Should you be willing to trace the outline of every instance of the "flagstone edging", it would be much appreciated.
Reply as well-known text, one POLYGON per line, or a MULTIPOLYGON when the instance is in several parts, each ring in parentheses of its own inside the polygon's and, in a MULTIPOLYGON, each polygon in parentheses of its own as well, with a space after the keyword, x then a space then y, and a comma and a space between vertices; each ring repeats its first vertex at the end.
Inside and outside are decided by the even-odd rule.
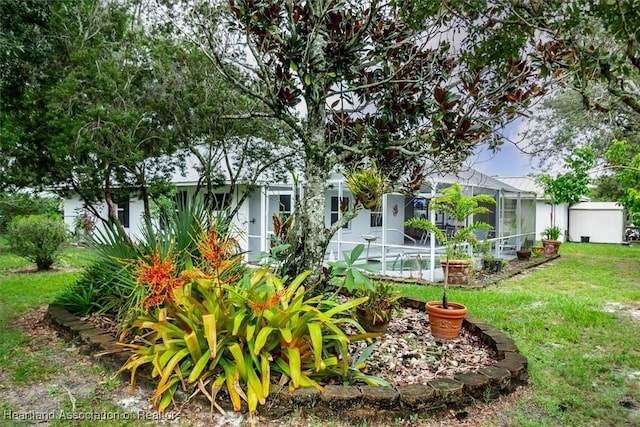
MULTIPOLYGON (((496 352, 499 362, 493 366, 484 368, 474 372, 456 375, 452 378, 437 379, 422 385, 417 384, 392 387, 377 387, 366 385, 326 385, 322 391, 309 387, 299 388, 292 393, 273 385, 267 404, 258 408, 259 415, 276 418, 295 411, 318 416, 336 416, 354 419, 394 419, 398 417, 408 417, 414 414, 430 414, 450 409, 460 409, 479 401, 487 402, 501 395, 512 392, 519 386, 526 384, 528 380, 528 359, 520 353, 514 341, 496 328, 468 314, 464 320, 463 326, 496 352)), ((71 314, 63 306, 50 304, 46 316, 65 339, 77 342, 82 352, 91 356, 111 369, 117 370, 128 358, 128 353, 105 331, 71 314)), ((424 310, 424 301, 415 298, 403 297, 402 303, 410 307, 424 310)), ((220 396, 218 401, 224 408, 224 397, 220 396)))

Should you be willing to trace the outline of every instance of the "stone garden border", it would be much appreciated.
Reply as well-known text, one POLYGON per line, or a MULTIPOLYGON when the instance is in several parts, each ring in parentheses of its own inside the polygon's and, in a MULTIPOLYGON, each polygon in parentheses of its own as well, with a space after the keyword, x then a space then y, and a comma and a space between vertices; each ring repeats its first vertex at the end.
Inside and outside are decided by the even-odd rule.
MULTIPOLYGON (((466 315, 463 326, 496 352, 499 361, 496 365, 478 370, 478 372, 458 374, 453 379, 444 378, 431 381, 424 385, 406 385, 395 387, 377 387, 365 385, 342 386, 338 385, 326 385, 322 391, 308 387, 300 388, 291 393, 274 385, 267 404, 258 408, 258 413, 268 418, 278 418, 297 410, 320 417, 332 416, 344 419, 379 419, 393 420, 399 417, 407 418, 414 414, 432 414, 449 409, 460 409, 477 401, 487 402, 503 394, 513 392, 518 386, 528 383, 528 359, 520 354, 514 341, 492 326, 470 315, 466 315)), ((106 332, 71 314, 62 306, 52 304, 48 306, 47 317, 64 339, 79 342, 81 352, 88 354, 108 367, 117 370, 128 359, 128 353, 116 344, 116 340, 106 332)), ((424 310, 425 301, 416 298, 404 297, 401 303, 412 308, 424 310)), ((222 397, 218 402, 225 407, 222 397)))

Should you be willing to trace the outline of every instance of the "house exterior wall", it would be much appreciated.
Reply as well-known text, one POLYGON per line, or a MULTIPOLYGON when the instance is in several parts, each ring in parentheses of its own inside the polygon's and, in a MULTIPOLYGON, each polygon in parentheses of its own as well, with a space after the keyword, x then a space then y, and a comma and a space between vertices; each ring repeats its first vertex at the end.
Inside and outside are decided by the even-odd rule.
POLYGON ((569 219, 570 239, 573 241, 581 241, 581 236, 588 236, 590 242, 599 243, 613 243, 618 244, 623 242, 624 236, 624 225, 625 213, 623 208, 612 203, 602 202, 584 202, 573 205, 569 210, 569 219))
MULTIPOLYGON (((131 197, 129 201, 129 226, 124 228, 127 234, 134 240, 138 240, 143 237, 142 230, 142 226, 144 223, 144 206, 143 201, 136 198, 131 197)), ((233 220, 234 228, 237 233, 239 245, 243 251, 249 250, 248 226, 253 194, 240 208, 233 220)), ((83 213, 83 201, 76 195, 68 196, 64 201, 64 221, 71 231, 75 230, 75 226, 76 218, 83 213)), ((196 186, 181 186, 177 188, 177 192, 186 191, 188 201, 195 194, 196 186)), ((102 217, 107 218, 108 209, 105 202, 96 204, 96 207, 102 217)), ((104 223, 99 219, 95 217, 94 221, 96 230, 104 230, 104 223)), ((237 203, 238 198, 238 194, 233 194, 231 204, 237 203)), ((219 191, 224 193, 224 187, 219 191)))
MULTIPOLYGON (((144 210, 144 206, 142 201, 132 197, 129 201, 129 226, 124 229, 131 238, 138 239, 142 237, 141 227, 144 210)), ((71 231, 75 231, 75 225, 76 219, 83 213, 83 202, 79 197, 74 195, 69 197, 64 200, 64 221, 71 231)), ((108 208, 105 202, 96 204, 96 208, 103 218, 107 218, 108 214, 108 208)), ((104 224, 100 219, 94 218, 95 229, 104 230, 104 224)))
MULTIPOLYGON (((540 241, 543 230, 551 225, 551 212, 552 206, 539 199, 536 206, 536 223, 535 227, 536 235, 536 239, 540 241)), ((569 224, 568 209, 568 205, 563 203, 555 206, 554 222, 561 228, 563 234, 559 238, 560 241, 566 241, 566 236, 569 224)))

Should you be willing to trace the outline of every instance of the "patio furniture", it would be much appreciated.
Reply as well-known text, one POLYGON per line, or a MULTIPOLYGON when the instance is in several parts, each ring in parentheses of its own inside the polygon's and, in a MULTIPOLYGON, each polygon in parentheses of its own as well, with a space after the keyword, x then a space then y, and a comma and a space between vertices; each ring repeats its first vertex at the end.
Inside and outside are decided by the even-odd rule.
POLYGON ((513 236, 506 239, 501 240, 499 244, 499 248, 500 252, 515 252, 517 249, 517 237, 513 236))

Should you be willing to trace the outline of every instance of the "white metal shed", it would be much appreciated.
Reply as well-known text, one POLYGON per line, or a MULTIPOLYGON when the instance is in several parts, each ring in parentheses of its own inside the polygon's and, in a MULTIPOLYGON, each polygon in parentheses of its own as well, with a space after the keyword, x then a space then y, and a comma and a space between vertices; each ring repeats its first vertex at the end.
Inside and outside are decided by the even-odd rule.
POLYGON ((569 209, 569 240, 579 242, 588 237, 590 242, 601 243, 622 243, 624 238, 624 226, 625 214, 624 207, 615 202, 582 202, 571 206, 569 209))

